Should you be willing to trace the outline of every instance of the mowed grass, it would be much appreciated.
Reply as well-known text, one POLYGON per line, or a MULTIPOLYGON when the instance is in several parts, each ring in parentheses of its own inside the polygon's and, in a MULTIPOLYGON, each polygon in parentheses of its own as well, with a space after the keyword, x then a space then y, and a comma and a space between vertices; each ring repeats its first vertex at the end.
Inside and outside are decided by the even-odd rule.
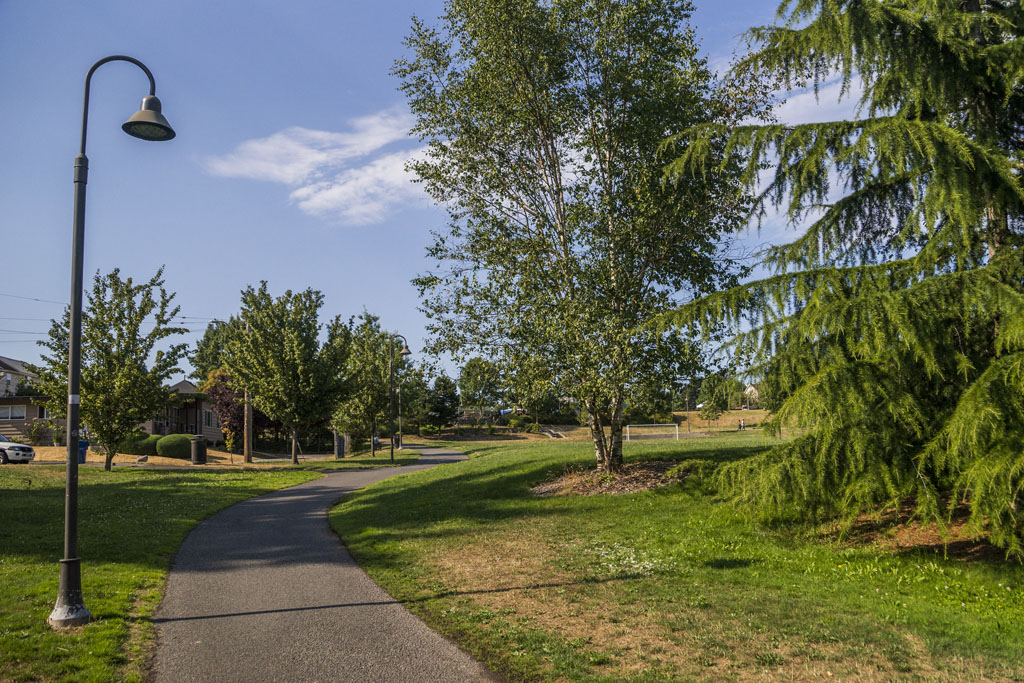
MULTIPOLYGON (((1024 569, 1015 562, 946 559, 933 548, 898 555, 879 546, 851 545, 809 528, 766 529, 750 521, 736 507, 697 485, 684 483, 648 492, 611 496, 537 497, 530 488, 570 468, 591 466, 593 450, 585 443, 518 441, 449 444, 470 453, 471 460, 385 481, 349 496, 331 512, 331 522, 358 561, 382 586, 433 625, 512 680, 728 680, 766 677, 803 680, 1019 679, 1024 676, 1024 569)), ((626 460, 748 457, 771 443, 758 432, 698 439, 628 443, 626 460)))
POLYGON ((64 467, 4 466, 0 473, 0 680, 89 681, 139 680, 145 672, 146 658, 152 652, 153 632, 151 620, 162 593, 169 563, 188 531, 213 512, 244 499, 319 477, 318 473, 301 471, 185 471, 80 469, 79 517, 84 601, 93 616, 92 624, 56 633, 45 624, 57 596, 58 561, 63 554, 64 467))

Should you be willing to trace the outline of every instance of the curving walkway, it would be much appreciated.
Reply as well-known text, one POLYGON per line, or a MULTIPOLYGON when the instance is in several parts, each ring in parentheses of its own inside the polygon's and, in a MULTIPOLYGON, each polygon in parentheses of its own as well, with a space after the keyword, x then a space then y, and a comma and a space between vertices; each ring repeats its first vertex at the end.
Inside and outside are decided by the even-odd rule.
POLYGON ((185 540, 170 571, 165 596, 156 614, 158 642, 153 671, 155 681, 462 681, 495 680, 484 667, 420 621, 387 594, 358 567, 328 525, 327 508, 345 494, 388 477, 463 459, 463 454, 439 449, 421 449, 419 464, 387 469, 337 471, 323 478, 236 504, 201 523, 185 540))

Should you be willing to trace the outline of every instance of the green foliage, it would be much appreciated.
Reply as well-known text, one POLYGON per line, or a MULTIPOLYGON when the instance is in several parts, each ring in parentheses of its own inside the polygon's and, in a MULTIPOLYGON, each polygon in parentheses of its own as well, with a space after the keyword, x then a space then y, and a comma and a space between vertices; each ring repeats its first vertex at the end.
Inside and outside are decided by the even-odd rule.
POLYGON ((440 428, 451 424, 459 414, 459 399, 456 382, 442 372, 434 381, 433 387, 428 402, 428 410, 426 418, 430 425, 440 428))
MULTIPOLYGON (((103 277, 97 272, 83 310, 80 396, 81 400, 80 416, 92 439, 105 450, 105 467, 109 470, 118 445, 125 441, 139 425, 155 416, 168 403, 169 391, 163 384, 178 371, 178 363, 186 354, 185 344, 167 344, 165 340, 188 331, 170 325, 180 308, 171 305, 175 294, 165 291, 162 268, 148 281, 135 285, 132 278, 122 279, 118 268, 103 277)), ((49 398, 48 412, 56 418, 66 416, 69 325, 69 308, 60 321, 52 321, 47 340, 38 343, 49 353, 42 355, 43 365, 33 369, 40 377, 40 387, 49 398)))
POLYGON ((253 405, 271 419, 282 422, 292 439, 292 462, 297 463, 297 440, 299 430, 325 426, 350 388, 344 373, 351 343, 352 331, 336 317, 326 325, 326 340, 320 341, 322 326, 317 315, 323 304, 323 294, 311 289, 296 293, 289 290, 277 298, 270 296, 265 280, 257 290, 249 287, 242 292, 242 308, 233 332, 228 338, 223 362, 231 387, 237 391, 248 390, 253 405))
POLYGON ((160 438, 156 442, 156 454, 163 457, 183 459, 191 459, 191 440, 189 435, 183 434, 171 434, 160 438))
POLYGON ((41 387, 30 379, 26 377, 22 377, 16 385, 14 395, 17 396, 37 396, 41 395, 43 391, 41 387))
POLYGON ((229 338, 242 331, 240 319, 233 318, 228 321, 212 321, 207 327, 202 337, 197 341, 196 348, 190 359, 194 369, 192 376, 197 382, 205 382, 212 373, 223 367, 229 338))
POLYGON ((419 434, 422 436, 431 437, 436 436, 439 432, 439 427, 430 424, 420 425, 419 434))
POLYGON ((52 436, 51 431, 51 423, 47 420, 34 419, 28 426, 26 430, 26 435, 28 439, 28 443, 32 445, 42 445, 52 436))
POLYGON ((715 420, 724 412, 729 409, 729 398, 732 380, 721 374, 712 374, 703 378, 697 400, 699 404, 704 404, 700 410, 700 417, 705 420, 715 420))
POLYGON ((1024 376, 1024 262, 1020 253, 1024 185, 1021 181, 1021 131, 1024 126, 1023 14, 1019 4, 989 0, 942 4, 927 0, 797 0, 781 4, 782 24, 749 32, 759 49, 735 64, 735 77, 765 76, 795 87, 839 73, 847 90, 855 77, 863 81, 859 120, 795 125, 702 126, 677 139, 687 145, 670 170, 684 177, 723 171, 722 150, 748 159, 742 176, 748 191, 759 186, 765 165, 775 166, 751 213, 761 217, 770 206, 783 206, 791 223, 810 221, 799 240, 766 250, 762 261, 775 275, 691 303, 672 318, 678 325, 730 323, 737 333, 731 344, 738 357, 751 359, 749 373, 764 378, 767 402, 775 411, 770 430, 792 423, 807 428, 805 435, 758 458, 721 469, 719 481, 750 508, 772 515, 855 515, 914 496, 919 514, 942 521, 961 500, 971 506, 971 529, 1018 555, 1024 552, 1024 376))
POLYGON ((389 418, 390 368, 394 371, 395 387, 404 391, 403 404, 405 414, 416 413, 419 396, 418 374, 422 379, 422 371, 414 368, 400 352, 400 342, 389 332, 381 328, 378 317, 364 311, 357 319, 350 320, 348 327, 351 331, 351 343, 346 365, 349 390, 332 415, 332 426, 338 431, 362 438, 378 433, 381 426, 385 427, 385 437, 389 418))
POLYGON ((416 122, 412 131, 426 141, 427 150, 409 165, 431 195, 450 209, 451 224, 428 252, 439 266, 417 279, 433 335, 431 350, 462 357, 476 348, 507 372, 523 367, 525 357, 537 364, 518 384, 517 393, 529 404, 546 383, 561 396, 573 396, 594 425, 595 451, 602 468, 621 467, 622 406, 628 385, 641 379, 666 383, 669 378, 693 372, 699 360, 696 348, 677 330, 657 332, 643 325, 658 313, 673 308, 678 290, 705 294, 733 282, 734 263, 716 257, 720 236, 737 226, 745 201, 737 198, 731 175, 681 178, 673 188, 664 182, 659 147, 665 136, 703 122, 737 122, 751 110, 746 91, 717 91, 687 21, 693 6, 686 0, 652 0, 640 3, 615 0, 555 1, 448 0, 438 29, 415 20, 406 44, 412 54, 394 65, 416 122))
POLYGON ((467 405, 476 407, 482 412, 486 406, 492 406, 501 398, 500 387, 500 375, 498 367, 492 362, 478 357, 469 359, 461 369, 458 381, 458 389, 463 401, 467 405))
POLYGON ((120 444, 117 448, 117 452, 122 454, 139 456, 158 455, 157 444, 161 439, 161 435, 150 435, 143 432, 137 432, 120 444))

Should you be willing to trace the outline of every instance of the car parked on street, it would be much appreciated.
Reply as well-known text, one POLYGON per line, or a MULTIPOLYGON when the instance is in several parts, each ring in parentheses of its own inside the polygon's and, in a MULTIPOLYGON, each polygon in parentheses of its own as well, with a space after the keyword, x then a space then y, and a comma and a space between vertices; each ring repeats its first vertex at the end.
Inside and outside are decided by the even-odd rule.
POLYGON ((35 453, 32 447, 11 440, 0 433, 0 464, 16 463, 17 462, 28 463, 35 458, 35 453))

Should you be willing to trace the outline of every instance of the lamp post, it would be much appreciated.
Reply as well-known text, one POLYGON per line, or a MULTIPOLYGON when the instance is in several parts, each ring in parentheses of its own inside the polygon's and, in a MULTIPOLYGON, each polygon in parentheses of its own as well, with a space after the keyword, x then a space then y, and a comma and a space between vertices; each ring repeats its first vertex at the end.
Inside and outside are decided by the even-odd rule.
POLYGON ((155 95, 155 80, 149 69, 139 61, 129 56, 113 55, 93 63, 85 78, 80 150, 75 159, 73 181, 75 185, 69 340, 69 376, 66 435, 67 439, 67 458, 64 551, 64 557, 60 562, 59 585, 56 604, 47 621, 53 627, 79 626, 88 623, 91 616, 83 601, 81 581, 80 560, 77 556, 78 490, 78 452, 80 397, 81 336, 85 207, 88 166, 86 143, 91 77, 101 65, 114 61, 126 61, 140 67, 149 79, 149 95, 144 97, 139 111, 130 117, 122 126, 125 133, 144 140, 163 141, 175 138, 175 133, 161 113, 161 103, 155 95))
POLYGON ((393 343, 394 339, 399 338, 403 341, 403 346, 399 353, 403 356, 411 355, 411 351, 404 336, 396 334, 389 335, 388 346, 389 386, 389 427, 390 457, 392 464, 394 461, 394 393, 393 343))

